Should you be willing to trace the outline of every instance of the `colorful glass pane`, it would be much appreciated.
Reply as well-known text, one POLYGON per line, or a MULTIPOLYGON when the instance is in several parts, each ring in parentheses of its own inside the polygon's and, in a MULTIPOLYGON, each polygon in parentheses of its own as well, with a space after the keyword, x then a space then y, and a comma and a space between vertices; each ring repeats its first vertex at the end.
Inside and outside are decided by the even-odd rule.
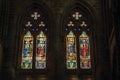
POLYGON ((70 31, 66 38, 66 56, 67 60, 66 63, 67 67, 66 65, 67 69, 76 69, 77 67, 77 58, 76 45, 76 40, 75 36, 72 31, 70 31))
POLYGON ((47 46, 46 41, 46 37, 42 31, 41 31, 37 37, 36 42, 36 69, 42 69, 46 68, 46 44, 47 46))
POLYGON ((83 31, 81 35, 79 37, 79 41, 80 45, 79 43, 80 49, 80 68, 83 69, 90 69, 91 67, 90 54, 90 43, 88 35, 85 34, 87 33, 83 31))
POLYGON ((30 32, 29 30, 25 35, 23 39, 23 43, 22 52, 22 57, 21 68, 24 69, 32 69, 32 63, 33 49, 33 37, 30 32))

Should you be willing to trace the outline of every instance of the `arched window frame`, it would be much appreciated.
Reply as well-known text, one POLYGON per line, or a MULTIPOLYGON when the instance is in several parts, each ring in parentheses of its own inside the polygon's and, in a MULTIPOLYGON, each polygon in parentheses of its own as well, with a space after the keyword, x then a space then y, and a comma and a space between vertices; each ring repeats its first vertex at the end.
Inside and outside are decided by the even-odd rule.
POLYGON ((47 15, 45 11, 42 9, 38 7, 33 8, 35 9, 31 8, 30 8, 26 14, 25 13, 21 23, 23 25, 19 26, 21 27, 20 37, 20 41, 19 39, 20 43, 18 44, 20 45, 19 49, 20 47, 18 54, 19 52, 18 57, 17 69, 19 70, 19 72, 27 73, 31 72, 30 73, 38 72, 36 73, 41 73, 41 74, 46 72, 47 68, 48 68, 47 61, 48 61, 47 59, 47 55, 46 56, 46 67, 44 68, 38 69, 35 67, 36 55, 36 42, 37 34, 38 36, 41 31, 45 33, 44 34, 46 37, 47 44, 46 49, 46 54, 49 54, 48 53, 48 46, 49 30, 50 32, 49 27, 51 25, 47 25, 50 24, 49 21, 49 15, 47 15), (22 69, 21 66, 22 58, 21 60, 22 56, 22 51, 23 47, 22 49, 23 44, 22 46, 24 36, 29 30, 33 37, 33 58, 32 65, 33 63, 32 68, 33 69, 22 69), (36 13, 40 15, 37 19, 33 16, 32 15, 36 13))
MULTIPOLYGON (((90 10, 86 9, 83 5, 79 6, 81 5, 77 6, 79 5, 72 7, 72 8, 71 10, 67 10, 67 14, 65 13, 63 14, 67 16, 64 16, 63 18, 63 22, 62 20, 63 24, 63 33, 61 33, 65 35, 63 35, 64 37, 64 45, 66 45, 66 41, 65 38, 66 40, 66 35, 71 31, 74 33, 77 39, 76 40, 76 44, 80 43, 79 42, 79 37, 82 33, 84 30, 89 37, 90 43, 90 54, 91 60, 90 58, 91 62, 91 67, 88 69, 81 69, 80 66, 80 61, 78 57, 79 55, 79 45, 77 45, 77 62, 78 66, 77 67, 79 68, 75 69, 67 69, 66 66, 66 57, 65 60, 65 69, 69 74, 69 72, 74 74, 79 73, 83 75, 85 72, 85 76, 86 74, 90 74, 91 75, 95 68, 94 63, 94 54, 95 56, 93 49, 93 39, 92 39, 94 35, 93 34, 93 26, 94 28, 93 23, 93 17, 89 11, 90 10), (71 18, 72 14, 76 12, 78 12, 82 14, 84 13, 85 22, 87 22, 87 26, 86 28, 82 28, 74 24, 69 25, 72 27, 68 27, 71 20, 72 22, 73 24, 74 22, 76 20, 72 20, 74 18, 71 18)), ((66 51, 66 47, 64 47, 65 53, 66 51)), ((66 53, 65 54, 66 56, 66 53)))

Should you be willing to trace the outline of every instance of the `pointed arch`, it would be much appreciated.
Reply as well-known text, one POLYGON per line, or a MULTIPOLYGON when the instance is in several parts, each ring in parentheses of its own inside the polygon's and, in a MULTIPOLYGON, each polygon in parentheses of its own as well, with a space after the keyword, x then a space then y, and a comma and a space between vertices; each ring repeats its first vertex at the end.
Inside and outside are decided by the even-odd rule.
MULTIPOLYGON (((37 9, 35 9, 33 10, 29 12, 28 11, 27 17, 29 18, 25 18, 24 23, 25 21, 23 28, 23 33, 27 31, 28 31, 26 35, 25 36, 26 39, 26 36, 30 38, 31 34, 30 31, 31 31, 33 35, 32 38, 33 40, 33 38, 35 39, 36 37, 36 40, 33 41, 32 39, 32 48, 33 52, 32 51, 33 56, 29 58, 33 59, 33 61, 27 60, 27 62, 31 65, 30 69, 32 69, 32 65, 34 69, 45 69, 46 67, 46 53, 47 55, 46 48, 47 47, 46 44, 47 40, 46 39, 46 35, 43 33, 46 33, 47 35, 48 31, 48 26, 45 26, 48 24, 46 20, 47 20, 47 16, 46 18, 43 13, 39 10, 37 9), (37 35, 38 34, 40 35, 37 35)), ((27 69, 26 67, 25 69, 27 69)))
MULTIPOLYGON (((77 1, 79 0, 75 1, 74 0, 67 4, 69 5, 65 7, 67 8, 63 11, 63 16, 61 17, 61 21, 62 25, 61 26, 62 28, 61 35, 64 36, 65 40, 66 40, 66 35, 68 35, 68 33, 72 31, 74 34, 76 38, 76 42, 75 40, 76 46, 76 60, 77 68, 75 69, 71 69, 65 68, 65 72, 67 72, 67 74, 82 74, 81 76, 82 78, 82 75, 86 77, 89 73, 91 77, 93 74, 94 68, 95 70, 94 65, 94 59, 93 59, 95 54, 92 53, 94 52, 93 45, 93 39, 92 39, 94 35, 93 36, 94 27, 95 25, 94 20, 96 20, 94 14, 93 12, 92 14, 92 10, 90 6, 90 4, 89 6, 86 2, 82 1, 77 1), (82 50, 84 42, 84 40, 87 48, 86 50, 84 49, 82 50)), ((66 55, 67 54, 68 50, 67 49, 67 41, 65 41, 66 42, 62 45, 66 47, 63 47, 64 50, 63 53, 66 53, 66 54, 65 54, 66 57, 65 62, 67 62, 67 58, 68 56, 66 55)), ((67 65, 64 66, 67 67, 67 65)))
POLYGON ((52 17, 52 15, 51 11, 47 5, 43 2, 38 3, 33 1, 33 3, 22 3, 24 4, 28 4, 23 6, 25 6, 24 10, 23 8, 19 10, 22 10, 20 14, 22 16, 17 18, 19 19, 17 26, 19 26, 19 29, 17 30, 21 30, 19 32, 19 37, 21 37, 18 41, 20 42, 19 47, 20 45, 19 53, 21 53, 17 55, 18 57, 17 70, 18 68, 21 73, 22 70, 21 69, 27 69, 25 70, 24 71, 24 72, 26 71, 30 71, 34 72, 36 69, 36 71, 40 70, 41 72, 39 73, 45 72, 48 67, 46 66, 52 66, 48 64, 47 64, 50 60, 47 59, 46 56, 48 52, 47 49, 48 49, 48 45, 51 46, 49 45, 50 43, 49 41, 51 34, 50 35, 51 31, 50 27, 52 27, 50 26, 54 27, 53 25, 54 21, 52 17), (31 64, 32 67, 28 69, 32 69, 30 70, 29 70, 26 68, 21 67, 23 66, 23 61, 21 60, 23 52, 22 53, 23 48, 23 44, 22 46, 23 41, 22 38, 24 39, 24 33, 26 32, 30 32, 31 36, 32 34, 33 40, 33 52, 31 64), (44 55, 42 56, 38 56, 37 53, 39 53, 38 48, 38 44, 40 44, 36 41, 40 41, 40 39, 44 39, 44 43, 39 43, 41 44, 39 45, 44 45, 44 48, 41 49, 43 49, 44 55), (44 57, 45 58, 40 61, 39 59, 44 57), (42 66, 39 66, 41 65, 37 63, 42 63, 42 66))

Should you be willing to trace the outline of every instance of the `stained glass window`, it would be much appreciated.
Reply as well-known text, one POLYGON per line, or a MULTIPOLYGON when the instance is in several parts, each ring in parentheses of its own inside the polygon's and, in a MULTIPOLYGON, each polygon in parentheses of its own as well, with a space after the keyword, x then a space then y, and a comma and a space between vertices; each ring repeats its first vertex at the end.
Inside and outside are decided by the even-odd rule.
POLYGON ((46 68, 46 38, 45 34, 41 31, 37 37, 36 42, 36 69, 42 69, 46 68))
POLYGON ((21 68, 24 69, 32 69, 32 63, 33 49, 33 37, 30 32, 29 30, 25 35, 23 39, 23 45, 22 49, 23 47, 22 52, 22 57, 21 68))
POLYGON ((64 27, 66 39, 66 65, 67 69, 81 69, 79 70, 84 69, 91 69, 91 63, 90 48, 90 38, 89 38, 91 35, 90 30, 92 29, 90 28, 91 22, 91 17, 87 15, 89 14, 87 13, 85 13, 84 10, 77 8, 76 9, 71 11, 67 17, 65 21, 66 25, 65 23, 65 29, 64 27), (89 35, 89 36, 87 35, 88 33, 89 35), (68 33, 69 31, 69 35, 68 33))
POLYGON ((83 69, 90 69, 91 67, 90 54, 90 44, 89 37, 86 33, 86 32, 83 31, 81 35, 79 37, 79 41, 80 53, 79 51, 80 55, 80 68, 83 69))
POLYGON ((67 62, 66 60, 67 69, 76 69, 77 67, 77 58, 76 45, 76 38, 72 31, 70 31, 66 38, 66 54, 67 62))
POLYGON ((46 37, 48 33, 49 30, 47 25, 48 25, 48 22, 46 22, 47 20, 47 16, 43 14, 40 10, 36 9, 36 10, 28 12, 24 18, 22 30, 23 31, 22 34, 23 39, 22 42, 21 40, 22 44, 21 48, 22 52, 20 50, 20 52, 22 55, 21 59, 23 59, 20 62, 19 67, 22 69, 24 69, 31 70, 29 69, 36 70, 34 69, 38 70, 45 69, 47 64, 46 64, 47 44, 47 37, 46 37))

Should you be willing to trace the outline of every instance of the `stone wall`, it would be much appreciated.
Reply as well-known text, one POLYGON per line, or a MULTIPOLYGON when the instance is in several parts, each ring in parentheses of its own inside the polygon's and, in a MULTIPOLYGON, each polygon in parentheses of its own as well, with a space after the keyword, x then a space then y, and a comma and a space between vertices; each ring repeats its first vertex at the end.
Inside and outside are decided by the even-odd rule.
POLYGON ((52 72, 56 77, 61 78, 65 76, 65 70, 63 65, 59 65, 64 61, 65 57, 61 51, 62 51, 62 46, 63 42, 62 38, 64 38, 60 35, 62 35, 62 19, 61 17, 65 16, 68 14, 64 15, 66 13, 67 9, 70 9, 70 7, 75 6, 76 3, 82 3, 86 8, 88 10, 92 13, 94 21, 93 31, 93 35, 92 37, 94 41, 94 58, 95 69, 93 75, 94 73, 94 79, 99 80, 109 79, 109 55, 110 57, 108 50, 108 42, 106 38, 106 24, 104 24, 104 15, 103 4, 102 0, 14 0, 6 1, 8 0, 3 0, 2 3, 3 4, 1 8, 2 12, 0 14, 3 16, 0 16, 2 20, 1 19, 2 23, 0 25, 1 32, 0 35, 2 37, 3 45, 4 43, 3 50, 4 57, 3 62, 4 60, 3 67, 4 73, 8 73, 9 77, 14 79, 16 71, 17 59, 18 46, 17 46, 19 43, 20 31, 19 21, 22 15, 25 11, 23 10, 25 10, 36 3, 42 5, 46 5, 46 10, 50 11, 50 14, 52 14, 53 26, 53 28, 51 27, 52 36, 50 40, 51 40, 50 44, 51 44, 53 48, 50 49, 51 54, 55 55, 55 64, 53 64, 56 70, 52 72), (47 8, 48 6, 48 10, 47 8))

